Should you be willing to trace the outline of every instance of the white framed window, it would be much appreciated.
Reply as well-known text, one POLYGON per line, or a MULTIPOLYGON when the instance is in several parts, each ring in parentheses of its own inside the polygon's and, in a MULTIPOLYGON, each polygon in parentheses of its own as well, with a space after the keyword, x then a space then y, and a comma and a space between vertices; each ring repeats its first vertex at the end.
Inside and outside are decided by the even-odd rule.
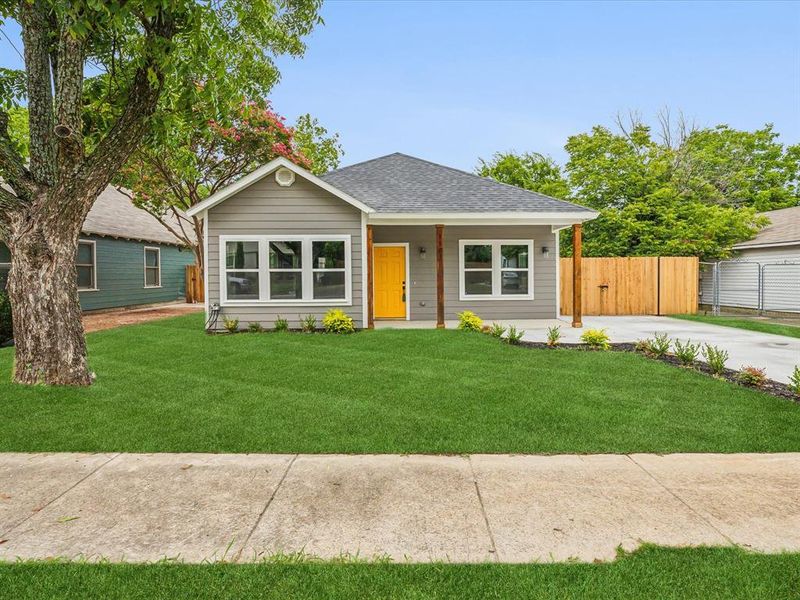
POLYGON ((161 270, 160 247, 144 247, 144 288, 157 288, 161 287, 161 270))
POLYGON ((533 300, 533 258, 534 240, 459 240, 459 300, 533 300))
POLYGON ((316 305, 350 305, 352 292, 351 263, 351 235, 296 235, 288 234, 264 236, 220 236, 220 252, 221 260, 220 279, 221 299, 223 304, 316 305))
POLYGON ((93 291, 97 290, 96 247, 96 242, 92 240, 79 240, 76 256, 76 268, 78 291, 93 291))

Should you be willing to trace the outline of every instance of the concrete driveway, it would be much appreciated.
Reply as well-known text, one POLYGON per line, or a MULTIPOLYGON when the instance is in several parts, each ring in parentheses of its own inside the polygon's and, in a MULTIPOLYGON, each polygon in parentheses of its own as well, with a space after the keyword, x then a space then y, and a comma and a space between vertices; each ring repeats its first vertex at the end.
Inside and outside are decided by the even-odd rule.
POLYGON ((717 454, 541 456, 507 455, 438 456, 411 455, 30 454, 0 454, 0 561, 57 557, 140 562, 169 558, 188 562, 260 560, 276 553, 304 553, 325 558, 356 555, 364 559, 389 557, 396 561, 511 562, 614 559, 618 546, 631 551, 644 541, 668 546, 735 545, 762 551, 800 550, 800 454, 717 454))
MULTIPOLYGON (((583 330, 590 328, 606 328, 612 342, 632 342, 653 336, 655 332, 666 333, 672 338, 716 345, 728 351, 730 356, 727 366, 736 370, 747 364, 765 369, 769 378, 787 383, 795 365, 800 365, 800 339, 709 324, 662 317, 641 316, 597 317, 584 317, 582 329, 573 329, 567 320, 560 324, 564 342, 577 343, 583 330)), ((525 341, 545 341, 546 322, 531 321, 518 324, 526 331, 525 341)))

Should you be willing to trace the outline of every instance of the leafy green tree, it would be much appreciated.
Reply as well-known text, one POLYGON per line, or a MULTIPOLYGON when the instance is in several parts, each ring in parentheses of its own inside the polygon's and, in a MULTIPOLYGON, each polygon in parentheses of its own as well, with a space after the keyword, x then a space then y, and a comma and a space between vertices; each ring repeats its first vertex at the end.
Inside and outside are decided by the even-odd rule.
POLYGON ((187 210, 261 165, 281 155, 302 167, 317 170, 315 159, 324 165, 338 162, 339 150, 337 136, 325 137, 327 131, 308 115, 301 117, 304 129, 302 139, 298 141, 298 130, 287 126, 284 118, 273 111, 266 101, 241 101, 227 114, 219 114, 217 119, 199 122, 200 118, 214 113, 214 106, 196 104, 188 114, 172 113, 165 121, 168 125, 148 136, 113 180, 119 190, 130 197, 137 206, 149 212, 170 232, 193 250, 197 265, 203 268, 203 219, 184 215, 187 210))
POLYGON ((304 114, 298 118, 294 128, 294 144, 298 151, 307 158, 310 163, 312 172, 318 176, 338 167, 344 153, 337 133, 330 134, 326 128, 320 125, 319 121, 309 114, 304 114))
POLYGON ((265 97, 279 75, 272 58, 281 54, 302 55, 304 38, 319 21, 319 0, 220 0, 212 3, 193 0, 0 0, 0 18, 20 23, 25 61, 25 72, 0 70, 0 174, 6 185, 0 191, 0 238, 11 250, 12 266, 8 284, 15 330, 15 382, 87 385, 93 380, 87 362, 75 273, 75 253, 83 222, 94 201, 148 133, 157 130, 171 113, 184 115, 195 105, 229 106, 241 97, 265 97), (27 102, 29 162, 8 132, 12 109, 24 98, 27 102))
MULTIPOLYGON (((668 255, 697 255, 707 259, 728 257, 733 244, 750 238, 768 221, 755 212, 800 204, 798 173, 800 166, 800 146, 783 147, 770 125, 753 132, 735 130, 727 126, 699 129, 688 126, 682 121, 675 128, 663 114, 662 127, 657 139, 650 129, 634 116, 628 125, 619 120, 617 130, 597 125, 589 132, 571 136, 565 147, 570 157, 562 171, 553 161, 536 154, 498 154, 489 162, 481 161, 477 170, 479 174, 590 207, 599 211, 599 217, 585 224, 584 254, 588 256, 668 255)), ((571 232, 563 231, 561 239, 562 255, 571 255, 571 232)))
POLYGON ((550 157, 537 153, 530 153, 516 154, 512 152, 502 153, 498 152, 488 161, 480 159, 476 171, 478 175, 491 178, 502 183, 516 186, 557 198, 567 198, 570 194, 569 185, 564 177, 560 166, 550 157))

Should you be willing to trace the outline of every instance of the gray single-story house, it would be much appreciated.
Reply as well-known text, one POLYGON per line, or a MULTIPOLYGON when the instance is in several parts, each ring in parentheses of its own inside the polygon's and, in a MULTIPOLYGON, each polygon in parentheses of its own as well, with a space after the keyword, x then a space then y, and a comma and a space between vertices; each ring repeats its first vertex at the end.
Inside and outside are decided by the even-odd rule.
MULTIPOLYGON (((110 185, 99 196, 85 220, 76 257, 76 272, 81 306, 84 311, 155 304, 179 300, 185 297, 185 266, 195 263, 193 252, 187 248, 150 214, 134 206, 129 198, 110 185)), ((8 248, 0 242, 0 289, 4 288, 11 266, 11 256, 8 248)))
POLYGON ((357 327, 372 327, 375 320, 405 320, 436 323, 439 327, 467 308, 488 320, 556 318, 559 310, 558 230, 572 226, 580 233, 580 224, 598 214, 587 208, 400 153, 396 153, 339 169, 318 177, 283 158, 277 158, 192 208, 188 215, 200 215, 205 221, 206 274, 206 310, 221 315, 214 327, 221 328, 224 316, 239 319, 241 328, 254 321, 270 328, 279 315, 297 327, 300 315, 313 314, 320 318, 332 307, 341 308, 355 320, 357 327))

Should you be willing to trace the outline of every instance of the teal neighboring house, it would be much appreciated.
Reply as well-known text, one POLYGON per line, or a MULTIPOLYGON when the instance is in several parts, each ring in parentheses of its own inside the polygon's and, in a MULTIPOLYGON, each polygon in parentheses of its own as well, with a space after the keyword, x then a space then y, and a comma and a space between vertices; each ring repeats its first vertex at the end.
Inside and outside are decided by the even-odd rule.
MULTIPOLYGON (((187 248, 150 214, 134 206, 129 198, 112 187, 108 187, 99 197, 86 218, 76 258, 76 270, 81 306, 86 311, 173 302, 185 298, 185 267, 194 263, 194 254, 187 248)), ((0 289, 4 288, 11 265, 10 251, 0 242, 0 289)))

